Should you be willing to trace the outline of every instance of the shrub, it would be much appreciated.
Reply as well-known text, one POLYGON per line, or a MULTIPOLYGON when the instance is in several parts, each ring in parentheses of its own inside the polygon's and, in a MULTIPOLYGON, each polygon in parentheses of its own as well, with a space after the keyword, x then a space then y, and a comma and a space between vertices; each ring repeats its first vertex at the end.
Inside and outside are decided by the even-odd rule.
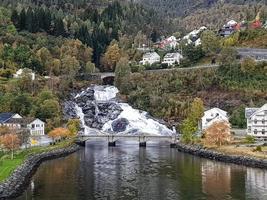
POLYGON ((262 152, 262 147, 261 146, 257 146, 255 150, 255 151, 262 152))
POLYGON ((245 142, 246 143, 254 143, 255 141, 255 137, 253 136, 248 135, 247 137, 246 135, 245 142))

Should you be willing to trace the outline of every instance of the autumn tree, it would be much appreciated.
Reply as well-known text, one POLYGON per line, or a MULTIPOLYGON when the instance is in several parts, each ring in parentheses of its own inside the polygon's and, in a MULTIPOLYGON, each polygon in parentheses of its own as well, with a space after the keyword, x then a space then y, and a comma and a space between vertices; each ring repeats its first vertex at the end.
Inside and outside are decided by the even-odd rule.
POLYGON ((231 140, 230 124, 228 122, 224 121, 217 121, 219 122, 215 122, 205 130, 205 136, 204 140, 205 144, 211 145, 215 145, 220 146, 224 144, 229 143, 231 140))
POLYGON ((201 34, 201 41, 202 47, 204 51, 205 52, 209 55, 213 55, 217 54, 218 50, 220 49, 220 45, 219 40, 217 36, 213 31, 207 31, 209 30, 205 31, 201 34))
POLYGON ((115 67, 117 63, 120 59, 121 55, 120 49, 117 42, 116 41, 112 41, 110 45, 108 46, 105 54, 104 55, 103 61, 106 68, 110 70, 114 70, 115 67))
POLYGON ((191 104, 189 109, 188 112, 187 118, 183 121, 181 126, 182 138, 183 142, 188 143, 193 142, 194 138, 194 134, 197 132, 198 128, 198 124, 200 120, 204 113, 204 108, 203 101, 199 98, 195 98, 191 104))
POLYGON ((85 68, 85 72, 89 74, 94 73, 96 71, 95 64, 90 61, 89 60, 86 64, 85 68))
POLYGON ((79 119, 70 119, 67 124, 67 127, 71 134, 72 135, 76 135, 80 129, 81 127, 81 123, 79 119))
POLYGON ((129 65, 129 61, 128 58, 124 57, 122 57, 119 61, 116 66, 115 73, 115 84, 119 89, 120 87, 123 83, 123 79, 126 78, 127 78, 128 74, 129 76, 131 72, 131 69, 129 65))
POLYGON ((10 134, 11 132, 10 128, 7 126, 0 126, 0 136, 7 134, 10 134))
POLYGON ((219 62, 222 64, 230 64, 235 63, 235 62, 237 59, 237 51, 233 48, 226 47, 228 48, 223 48, 220 53, 219 58, 219 62))
POLYGON ((68 129, 64 128, 56 128, 54 129, 48 133, 48 136, 52 138, 53 140, 58 139, 69 137, 71 134, 71 133, 68 129))
POLYGON ((62 74, 67 75, 70 80, 73 80, 78 72, 80 68, 80 66, 79 62, 76 58, 76 57, 68 55, 66 56, 62 59, 62 74))
POLYGON ((11 151, 11 159, 15 158, 14 157, 14 151, 18 149, 20 146, 20 141, 17 135, 16 134, 8 133, 10 134, 5 134, 1 136, 0 137, 0 143, 3 147, 5 149, 9 151, 11 151))
POLYGON ((245 73, 253 73, 255 71, 257 63, 256 62, 253 58, 247 57, 248 58, 244 58, 241 63, 241 71, 245 73))

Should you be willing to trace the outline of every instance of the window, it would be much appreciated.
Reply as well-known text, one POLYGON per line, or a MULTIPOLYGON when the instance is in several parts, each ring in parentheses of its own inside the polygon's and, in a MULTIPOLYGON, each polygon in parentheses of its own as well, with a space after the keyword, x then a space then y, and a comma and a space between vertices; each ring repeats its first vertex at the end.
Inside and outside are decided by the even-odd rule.
POLYGON ((250 133, 251 129, 251 126, 248 126, 248 130, 250 133))
POLYGON ((36 124, 36 127, 40 127, 40 125, 38 124, 36 124))
POLYGON ((263 128, 262 130, 262 134, 264 135, 265 134, 265 130, 263 128))
POLYGON ((254 124, 257 124, 257 119, 255 119, 254 122, 254 124))
POLYGON ((263 118, 262 120, 262 124, 265 124, 265 120, 263 118))
POLYGON ((35 124, 33 124, 31 126, 33 130, 35 128, 35 124))
POLYGON ((255 128, 254 132, 255 136, 257 134, 257 130, 255 128))

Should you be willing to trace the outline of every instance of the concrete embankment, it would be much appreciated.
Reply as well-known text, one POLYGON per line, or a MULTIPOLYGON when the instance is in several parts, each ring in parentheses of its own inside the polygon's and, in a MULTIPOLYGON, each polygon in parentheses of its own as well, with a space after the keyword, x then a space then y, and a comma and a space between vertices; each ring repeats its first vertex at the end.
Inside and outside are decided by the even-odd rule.
POLYGON ((76 145, 72 145, 72 146, 65 148, 53 150, 48 152, 44 152, 39 154, 37 154, 30 156, 25 160, 23 164, 18 167, 11 175, 8 179, 1 183, 0 184, 0 198, 1 200, 10 199, 20 195, 27 187, 30 182, 32 176, 35 172, 40 164, 44 161, 48 160, 65 156, 70 154, 78 150, 80 146, 76 145))
POLYGON ((192 145, 187 145, 179 143, 177 145, 178 152, 179 151, 192 154, 201 157, 209 159, 228 163, 232 163, 245 166, 259 168, 267 169, 267 159, 262 159, 239 155, 229 155, 219 152, 209 149, 203 148, 202 146, 192 145))

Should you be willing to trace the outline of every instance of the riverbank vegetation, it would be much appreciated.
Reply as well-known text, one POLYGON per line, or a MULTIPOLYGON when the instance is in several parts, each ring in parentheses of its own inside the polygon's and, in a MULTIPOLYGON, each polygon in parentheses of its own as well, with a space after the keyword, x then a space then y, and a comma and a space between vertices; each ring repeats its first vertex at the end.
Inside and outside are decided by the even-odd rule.
POLYGON ((67 139, 69 140, 62 140, 61 142, 57 143, 54 145, 43 147, 33 147, 15 152, 14 159, 12 159, 7 155, 3 155, 2 153, 0 160, 0 182, 4 181, 5 179, 9 177, 12 172, 20 165, 30 156, 32 155, 41 153, 63 148, 66 148, 74 144, 72 139, 67 139))

